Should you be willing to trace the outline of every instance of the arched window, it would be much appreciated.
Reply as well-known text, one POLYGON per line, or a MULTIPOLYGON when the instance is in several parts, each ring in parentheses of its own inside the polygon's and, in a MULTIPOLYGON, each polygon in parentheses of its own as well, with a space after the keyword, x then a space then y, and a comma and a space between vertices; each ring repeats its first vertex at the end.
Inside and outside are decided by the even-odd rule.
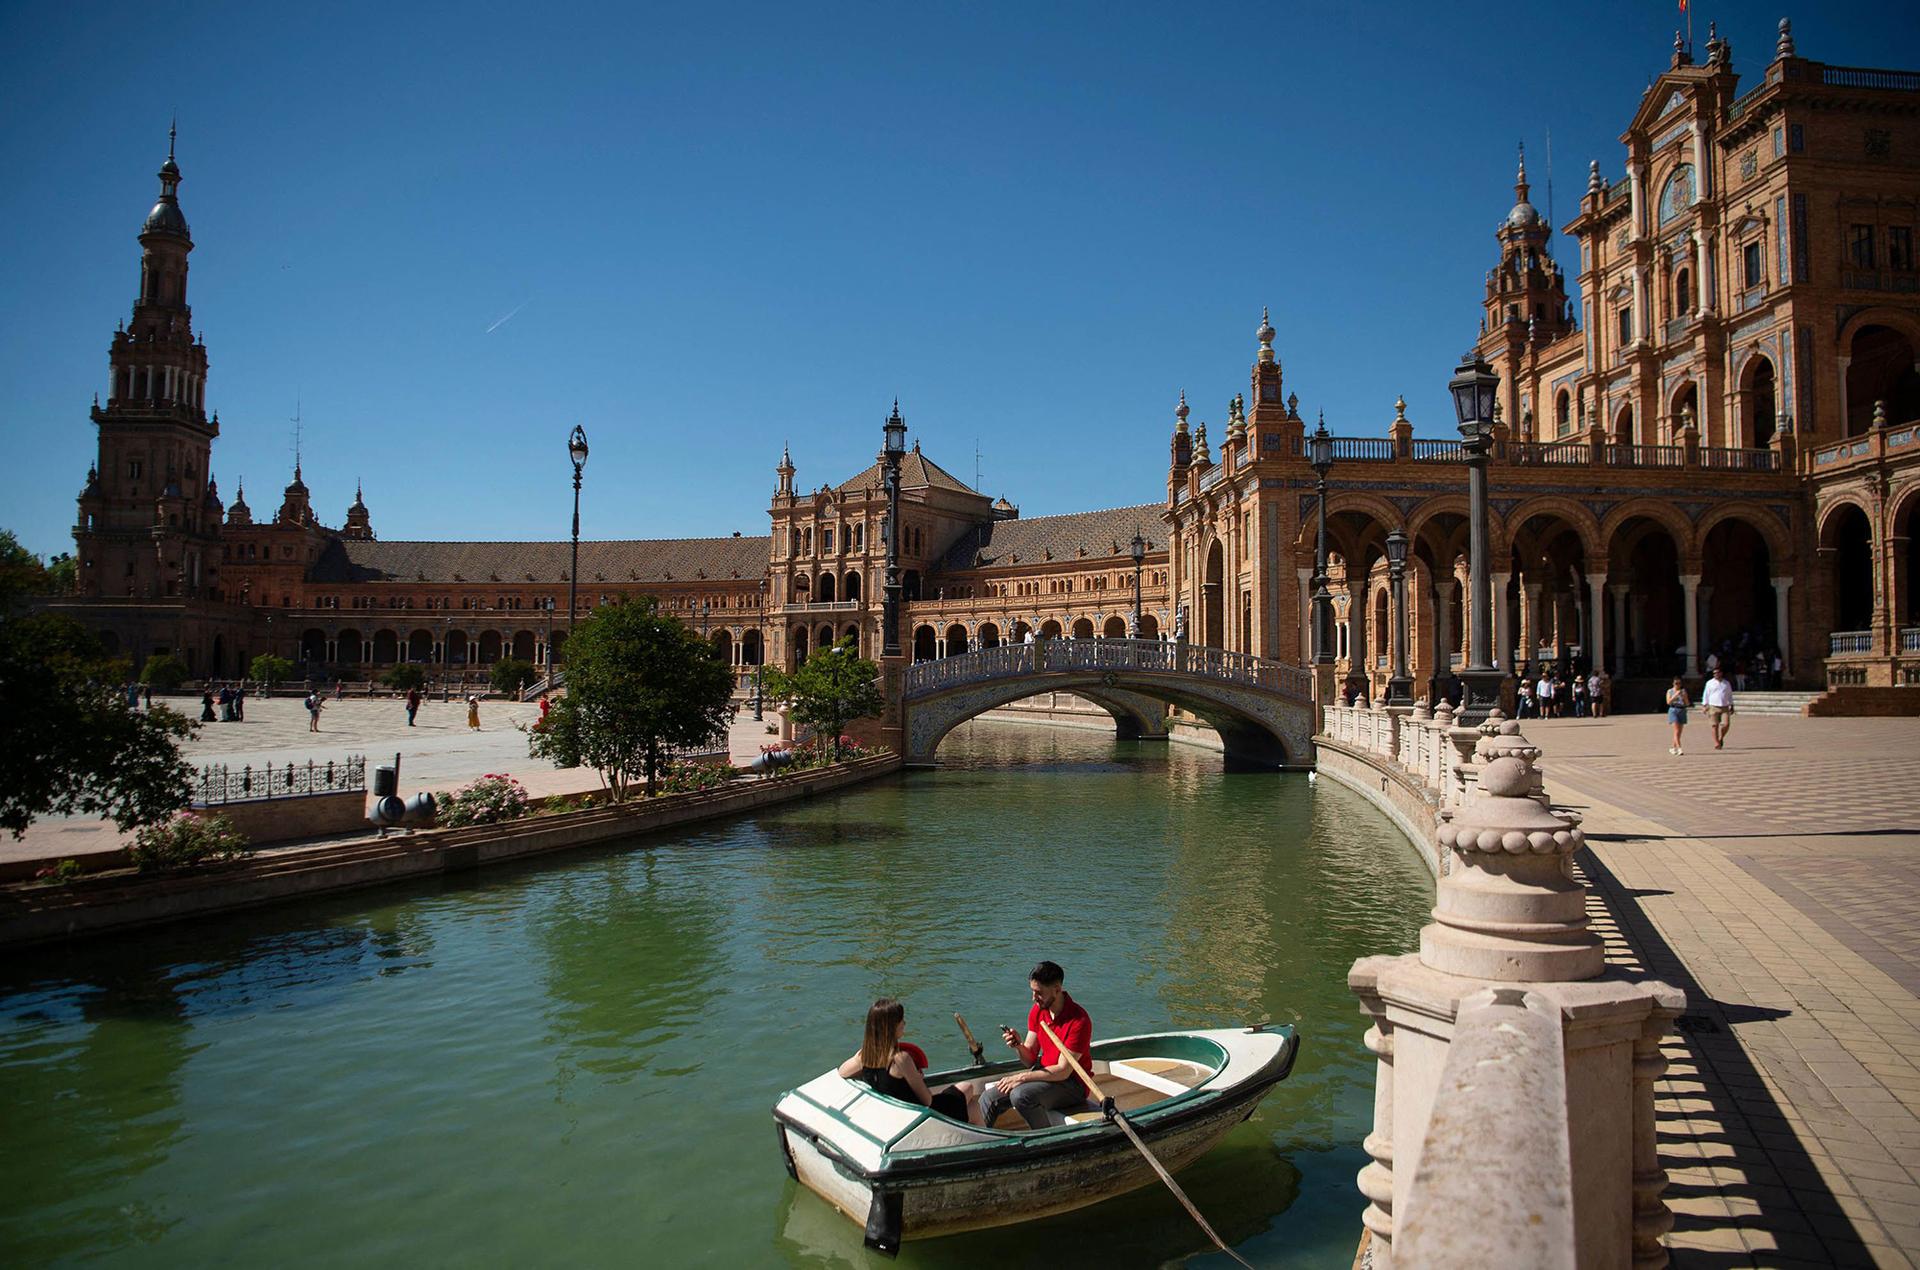
POLYGON ((1566 436, 1572 429, 1571 399, 1570 394, 1564 388, 1557 396, 1555 405, 1556 437, 1566 436))
POLYGON ((1670 176, 1662 189, 1658 205, 1658 223, 1663 226, 1682 215, 1694 203, 1695 191, 1694 171, 1691 165, 1681 164, 1670 176))
POLYGON ((1676 315, 1683 315, 1691 312, 1694 307, 1692 276, 1690 269, 1683 266, 1675 272, 1673 286, 1672 309, 1676 315))

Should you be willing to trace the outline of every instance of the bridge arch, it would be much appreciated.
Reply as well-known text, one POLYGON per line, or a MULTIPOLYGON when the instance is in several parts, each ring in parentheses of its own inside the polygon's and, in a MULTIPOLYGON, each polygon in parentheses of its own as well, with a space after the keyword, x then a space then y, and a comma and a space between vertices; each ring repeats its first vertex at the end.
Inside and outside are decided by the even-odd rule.
POLYGON ((1310 676, 1304 669, 1239 653, 1144 639, 1049 641, 1031 645, 1008 645, 910 668, 903 687, 904 752, 909 765, 932 765, 940 741, 960 724, 996 708, 1048 691, 1071 692, 1097 702, 1125 726, 1128 717, 1152 717, 1138 702, 1161 702, 1185 709, 1216 728, 1229 759, 1270 767, 1299 768, 1310 766, 1313 711, 1310 676))

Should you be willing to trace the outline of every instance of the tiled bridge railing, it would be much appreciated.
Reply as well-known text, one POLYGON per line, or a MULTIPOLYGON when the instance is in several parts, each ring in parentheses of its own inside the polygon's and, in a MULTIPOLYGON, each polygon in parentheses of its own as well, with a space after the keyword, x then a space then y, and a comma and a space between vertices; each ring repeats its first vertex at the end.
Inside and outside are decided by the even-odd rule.
POLYGON ((1204 678, 1259 688, 1303 702, 1312 701, 1312 675, 1304 667, 1233 651, 1159 639, 1043 639, 1030 644, 1007 644, 942 659, 917 663, 906 670, 905 695, 910 699, 953 688, 998 679, 1081 671, 1135 672, 1204 678))

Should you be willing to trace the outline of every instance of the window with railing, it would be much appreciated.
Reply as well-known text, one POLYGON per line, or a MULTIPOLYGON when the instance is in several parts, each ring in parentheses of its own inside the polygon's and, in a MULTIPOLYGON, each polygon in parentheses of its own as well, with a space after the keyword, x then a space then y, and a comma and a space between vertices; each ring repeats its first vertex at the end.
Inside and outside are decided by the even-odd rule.
POLYGON ((1873 650, 1872 631, 1830 632, 1830 655, 1837 656, 1853 654, 1870 654, 1873 650))
POLYGON ((1849 262, 1855 269, 1870 270, 1875 267, 1875 234, 1873 225, 1855 223, 1850 226, 1848 249, 1849 262))

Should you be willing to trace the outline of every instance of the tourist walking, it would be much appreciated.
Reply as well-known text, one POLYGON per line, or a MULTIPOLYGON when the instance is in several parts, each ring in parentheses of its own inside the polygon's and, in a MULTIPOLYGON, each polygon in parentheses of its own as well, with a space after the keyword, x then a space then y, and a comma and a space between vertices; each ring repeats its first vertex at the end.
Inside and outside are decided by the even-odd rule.
POLYGON ((1723 668, 1716 668, 1708 682, 1703 687, 1702 705, 1706 709, 1713 734, 1715 749, 1724 749, 1725 738, 1729 730, 1734 710, 1733 687, 1728 681, 1723 668))
POLYGON ((1596 670, 1588 678, 1587 684, 1588 706, 1591 716, 1595 718, 1605 717, 1603 673, 1596 670))
POLYGON ((235 721, 235 717, 233 701, 233 692, 230 686, 224 686, 220 689, 218 700, 221 710, 221 717, 220 721, 227 722, 235 721))
POLYGON ((1687 712, 1690 702, 1682 679, 1675 676, 1665 698, 1668 720, 1672 730, 1672 744, 1668 750, 1671 755, 1683 755, 1682 734, 1687 721, 1687 712))
POLYGON ((1542 718, 1555 718, 1555 683, 1549 672, 1543 672, 1537 684, 1536 701, 1542 718))
POLYGON ((1516 699, 1515 717, 1520 720, 1536 716, 1532 684, 1523 677, 1518 684, 1516 699))
POLYGON ((210 687, 203 689, 201 722, 213 722, 217 720, 214 711, 214 696, 212 690, 210 687))
POLYGON ((310 691, 305 700, 305 706, 309 713, 310 719, 310 732, 320 732, 319 722, 320 716, 325 704, 323 699, 317 691, 310 691))
POLYGON ((144 707, 146 711, 151 712, 153 708, 153 690, 150 682, 144 687, 144 707))
POLYGON ((236 686, 234 698, 234 720, 244 722, 244 706, 246 694, 245 680, 243 680, 236 686))
POLYGON ((408 726, 414 726, 422 698, 418 687, 408 689, 405 699, 405 708, 408 726))
POLYGON ((1571 691, 1573 706, 1573 716, 1577 718, 1588 717, 1588 691, 1586 681, 1576 670, 1572 676, 1571 691))
POLYGON ((479 699, 477 695, 469 695, 467 699, 468 712, 467 723, 470 730, 475 731, 481 730, 479 711, 479 699))

